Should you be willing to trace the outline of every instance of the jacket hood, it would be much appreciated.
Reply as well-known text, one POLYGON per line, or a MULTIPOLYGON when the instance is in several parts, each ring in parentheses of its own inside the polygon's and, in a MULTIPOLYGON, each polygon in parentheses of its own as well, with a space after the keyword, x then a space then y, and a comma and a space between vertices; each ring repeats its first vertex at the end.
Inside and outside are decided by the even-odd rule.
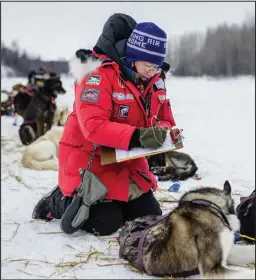
POLYGON ((106 56, 114 61, 120 65, 122 64, 121 58, 124 57, 125 49, 126 42, 136 25, 136 21, 130 16, 125 14, 120 13, 116 13, 109 17, 109 18, 105 24, 102 33, 99 38, 94 48, 95 49, 100 49, 106 56))
MULTIPOLYGON (((130 16, 125 14, 120 13, 116 13, 109 17, 109 18, 104 25, 102 33, 99 38, 94 48, 97 53, 103 53, 109 58, 114 61, 123 69, 123 63, 121 58, 124 57, 125 49, 126 42, 136 25, 136 21, 130 16)), ((102 59, 96 59, 88 53, 88 58, 84 61, 77 56, 72 59, 69 63, 69 68, 72 75, 79 83, 82 80, 84 76, 93 71, 97 69, 102 63, 102 59)))

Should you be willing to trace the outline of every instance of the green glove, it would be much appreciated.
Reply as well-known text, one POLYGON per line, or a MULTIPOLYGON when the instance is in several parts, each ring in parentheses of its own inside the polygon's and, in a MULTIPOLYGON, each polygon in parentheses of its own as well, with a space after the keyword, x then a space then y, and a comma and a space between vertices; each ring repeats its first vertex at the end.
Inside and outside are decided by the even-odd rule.
POLYGON ((142 147, 147 148, 158 148, 162 146, 166 138, 168 129, 164 127, 156 126, 152 127, 146 128, 140 128, 140 137, 139 139, 142 146, 142 147))

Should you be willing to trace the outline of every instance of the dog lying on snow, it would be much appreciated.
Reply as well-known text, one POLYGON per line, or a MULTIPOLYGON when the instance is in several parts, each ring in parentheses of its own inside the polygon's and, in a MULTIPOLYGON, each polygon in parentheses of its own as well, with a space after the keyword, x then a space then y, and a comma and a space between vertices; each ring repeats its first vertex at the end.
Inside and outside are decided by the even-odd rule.
POLYGON ((227 259, 233 245, 234 231, 239 230, 239 221, 235 215, 234 205, 231 196, 231 187, 228 181, 225 181, 223 190, 215 188, 201 188, 190 191, 184 194, 180 199, 177 207, 165 216, 146 216, 127 223, 121 230, 119 237, 120 250, 119 254, 121 258, 128 260, 132 265, 141 270, 145 271, 148 275, 161 276, 186 277, 200 273, 201 277, 213 279, 219 277, 229 279, 233 279, 237 277, 241 277, 241 274, 226 267, 227 259))
POLYGON ((58 162, 58 157, 57 159, 58 153, 59 141, 62 135, 64 129, 63 125, 58 127, 53 127, 42 136, 38 138, 35 142, 31 143, 24 151, 22 155, 22 159, 21 162, 24 167, 30 168, 36 170, 53 170, 57 171, 59 169, 58 162))
POLYGON ((25 167, 37 170, 58 170, 58 157, 57 159, 58 152, 59 142, 63 132, 65 123, 70 113, 68 108, 62 110, 56 109, 53 122, 53 123, 59 127, 53 127, 42 136, 38 138, 35 142, 31 143, 24 151, 22 155, 22 159, 21 162, 23 165, 25 167))
POLYGON ((153 174, 158 176, 158 180, 161 181, 174 180, 172 181, 179 180, 185 180, 189 178, 194 176, 198 169, 194 161, 188 154, 180 152, 174 151, 171 151, 160 154, 158 154, 147 157, 148 162, 150 170, 153 174))
POLYGON ((66 108, 62 110, 60 110, 57 108, 55 112, 53 120, 53 124, 59 126, 64 126, 70 113, 69 109, 67 108, 66 108))
POLYGON ((63 128, 70 113, 67 107, 62 110, 56 109, 54 117, 53 123, 59 127, 53 127, 42 136, 38 138, 35 142, 31 143, 24 151, 22 155, 22 159, 21 162, 23 165, 25 167, 37 170, 58 170, 58 157, 57 159, 58 152, 59 142, 63 132, 64 128, 63 128))

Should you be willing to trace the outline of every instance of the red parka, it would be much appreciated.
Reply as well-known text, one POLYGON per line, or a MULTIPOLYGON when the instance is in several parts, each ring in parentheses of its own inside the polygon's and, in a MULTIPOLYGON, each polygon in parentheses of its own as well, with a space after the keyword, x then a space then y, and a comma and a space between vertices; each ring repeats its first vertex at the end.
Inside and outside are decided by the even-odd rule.
MULTIPOLYGON (((73 110, 68 119, 59 145, 59 166, 58 183, 64 195, 70 196, 75 189, 79 186, 81 179, 79 172, 79 168, 86 168, 93 149, 92 142, 103 146, 112 147, 127 150, 133 133, 136 128, 144 127, 148 127, 156 124, 155 116, 160 121, 160 125, 170 129, 175 123, 171 110, 169 101, 166 97, 166 92, 164 82, 160 77, 160 74, 156 74, 149 82, 143 93, 129 81, 125 81, 122 77, 118 64, 112 61, 109 61, 102 64, 99 61, 96 69, 88 74, 86 71, 91 71, 92 66, 95 62, 90 61, 85 64, 73 66, 73 72, 78 72, 77 81, 75 87, 75 99, 73 110)), ((108 189, 108 193, 105 199, 112 199, 124 201, 128 201, 129 182, 129 178, 135 182, 145 193, 152 188, 157 188, 157 183, 153 173, 149 172, 149 167, 146 158, 141 158, 113 164, 101 165, 101 146, 96 151, 96 155, 92 163, 91 170, 98 176, 108 189)))

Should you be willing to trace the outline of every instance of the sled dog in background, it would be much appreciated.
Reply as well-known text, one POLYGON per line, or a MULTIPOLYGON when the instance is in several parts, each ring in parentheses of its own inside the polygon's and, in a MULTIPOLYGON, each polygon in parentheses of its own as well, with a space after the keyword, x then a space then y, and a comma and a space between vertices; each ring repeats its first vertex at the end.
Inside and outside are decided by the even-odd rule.
POLYGON ((42 136, 38 138, 35 142, 31 143, 24 151, 22 155, 22 159, 21 162, 24 167, 30 168, 36 170, 58 170, 59 166, 58 165, 58 152, 59 142, 63 132, 64 126, 60 126, 58 127, 53 127, 42 136))

